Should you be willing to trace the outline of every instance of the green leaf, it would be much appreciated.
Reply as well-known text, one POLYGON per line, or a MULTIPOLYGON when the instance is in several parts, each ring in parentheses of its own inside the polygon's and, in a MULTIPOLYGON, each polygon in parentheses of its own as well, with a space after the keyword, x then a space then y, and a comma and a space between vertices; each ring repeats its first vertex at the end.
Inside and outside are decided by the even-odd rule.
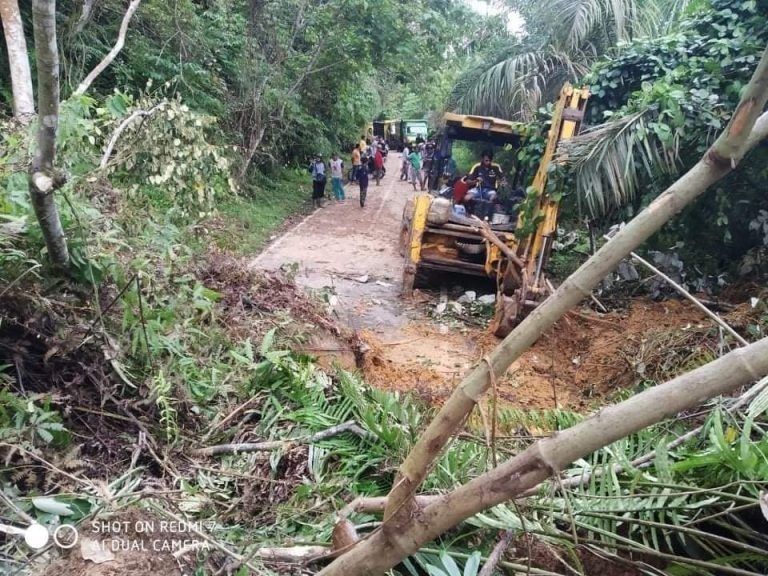
POLYGON ((46 497, 41 497, 37 498, 33 498, 32 503, 34 507, 43 512, 60 516, 69 516, 74 514, 74 512, 70 506, 54 498, 46 497))
POLYGON ((271 349, 274 342, 276 332, 276 328, 271 328, 265 335, 262 342, 260 350, 262 356, 267 356, 267 354, 271 349))
POLYGON ((481 556, 480 552, 476 551, 470 555, 465 565, 464 572, 464 576, 476 576, 479 570, 480 564, 481 556))
POLYGON ((440 559, 447 572, 449 576, 462 576, 459 568, 454 559, 444 550, 440 555, 440 559))

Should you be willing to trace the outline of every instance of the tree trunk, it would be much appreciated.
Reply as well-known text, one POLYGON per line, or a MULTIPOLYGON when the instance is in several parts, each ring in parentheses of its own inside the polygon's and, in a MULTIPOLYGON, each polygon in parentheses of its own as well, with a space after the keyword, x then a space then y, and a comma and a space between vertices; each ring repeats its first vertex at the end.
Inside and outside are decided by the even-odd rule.
POLYGON ((54 198, 54 192, 64 184, 65 178, 54 170, 59 107, 59 61, 56 35, 55 0, 33 0, 33 22, 35 45, 37 58, 39 125, 37 135, 37 149, 29 171, 29 181, 31 200, 44 237, 50 260, 55 266, 66 267, 70 261, 65 237, 54 198))
MULTIPOLYGON (((489 386, 493 374, 500 374, 561 317, 584 297, 632 251, 736 166, 744 154, 768 135, 768 113, 760 115, 768 99, 768 51, 767 47, 728 127, 702 159, 633 220, 574 273, 463 380, 422 435, 400 468, 387 502, 384 528, 340 557, 321 573, 330 576, 350 576, 379 574, 419 548, 423 544, 469 516, 514 496, 546 479, 551 473, 570 462, 569 458, 588 454, 600 447, 661 419, 675 406, 670 398, 657 398, 639 427, 633 427, 638 421, 619 407, 636 405, 636 397, 614 408, 612 413, 622 413, 625 421, 611 421, 614 428, 606 427, 600 415, 587 421, 593 430, 578 425, 554 438, 535 444, 518 457, 422 509, 414 498, 414 494, 451 437, 461 426, 489 386), (576 445, 561 444, 563 436, 576 439, 576 445)), ((695 384, 685 388, 690 394, 682 405, 695 406, 707 398, 695 384)), ((714 363, 726 371, 715 378, 720 382, 734 375, 719 361, 714 363)), ((754 351, 758 345, 764 356, 768 351, 768 340, 741 350, 754 351)), ((757 357, 762 370, 768 370, 768 359, 757 357)), ((715 386, 713 395, 723 391, 715 386)))
POLYGON ((413 521, 405 528, 386 524, 321 571, 319 576, 371 576, 382 574, 431 540, 477 513, 511 499, 536 486, 574 461, 626 436, 705 402, 711 398, 735 389, 768 373, 768 337, 755 343, 735 350, 717 360, 668 382, 646 390, 621 403, 603 409, 588 419, 551 437, 538 441, 519 455, 447 494, 443 495, 425 507, 413 510, 413 521))
POLYGON ((0 17, 2 21, 8 54, 11 79, 14 116, 25 124, 30 121, 35 112, 33 90, 29 61, 21 16, 17 0, 0 0, 0 17))

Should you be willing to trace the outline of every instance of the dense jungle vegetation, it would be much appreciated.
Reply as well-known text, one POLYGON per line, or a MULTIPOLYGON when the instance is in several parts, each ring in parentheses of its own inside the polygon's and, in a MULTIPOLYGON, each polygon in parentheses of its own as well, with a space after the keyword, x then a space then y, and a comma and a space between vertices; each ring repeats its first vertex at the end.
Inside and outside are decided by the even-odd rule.
MULTIPOLYGON (((360 339, 327 314, 326 302, 299 291, 288 268, 282 275, 253 270, 247 262, 279 231, 309 211, 307 162, 313 153, 346 155, 372 118, 428 118, 436 130, 443 111, 493 115, 529 124, 531 133, 519 153, 534 168, 542 151, 553 100, 566 80, 592 92, 584 132, 560 148, 547 193, 564 203, 558 249, 551 263, 560 282, 588 259, 611 227, 632 220, 705 155, 734 118, 768 43, 768 0, 501 0, 482 7, 460 0, 114 0, 0 0, 6 33, 0 53, 0 525, 90 526, 95 517, 199 521, 204 545, 121 565, 124 574, 237 574, 315 573, 350 547, 349 530, 372 542, 383 531, 381 509, 349 504, 385 495, 403 480, 397 469, 439 410, 412 396, 371 388, 359 371, 326 366, 305 349, 318 333, 359 351, 360 339), (8 30, 13 12, 19 16, 36 100, 44 91, 42 6, 54 9, 60 104, 50 191, 37 179, 46 123, 19 114, 8 30), (51 199, 66 238, 66 260, 56 263, 37 201, 51 199), (133 9, 121 51, 84 91, 78 87, 116 44, 127 11, 133 9), (208 445, 271 442, 249 452, 199 453, 208 445), (509 27, 509 13, 524 22, 520 30, 509 27)), ((768 573, 768 378, 732 397, 708 397, 682 414, 642 428, 571 462, 558 478, 472 516, 398 561, 391 574, 445 576, 506 574, 757 575, 768 573), (500 537, 510 553, 490 561, 500 537)), ((726 318, 750 344, 762 342, 768 329, 768 142, 764 133, 733 169, 642 245, 641 254, 701 298, 735 302, 726 318)), ((492 447, 483 413, 466 418, 466 429, 441 448, 418 494, 441 495, 476 478, 553 431, 565 431, 589 416, 573 411, 497 407, 492 447)), ((721 357, 741 343, 716 328, 698 325, 644 342, 642 351, 629 358, 634 385, 610 398, 617 403, 721 357)), ((0 574, 100 574, 79 546, 59 560, 52 549, 34 550, 19 535, 0 531, 0 574)), ((638 271, 616 275, 602 286, 606 302, 641 293, 660 299, 671 290, 638 271)), ((764 376, 757 358, 749 383, 764 376)), ((768 94, 765 81, 753 91, 768 94)))

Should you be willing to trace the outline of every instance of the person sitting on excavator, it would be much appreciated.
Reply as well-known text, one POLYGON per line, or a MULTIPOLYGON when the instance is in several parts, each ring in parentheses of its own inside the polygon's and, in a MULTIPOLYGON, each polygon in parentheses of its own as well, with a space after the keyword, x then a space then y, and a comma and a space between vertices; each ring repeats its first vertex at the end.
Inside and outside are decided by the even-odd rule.
POLYGON ((482 151, 481 161, 473 166, 468 174, 467 181, 470 185, 475 187, 469 190, 465 199, 468 202, 474 200, 495 201, 497 194, 497 187, 500 180, 503 179, 503 172, 498 164, 493 162, 493 153, 489 150, 482 151))

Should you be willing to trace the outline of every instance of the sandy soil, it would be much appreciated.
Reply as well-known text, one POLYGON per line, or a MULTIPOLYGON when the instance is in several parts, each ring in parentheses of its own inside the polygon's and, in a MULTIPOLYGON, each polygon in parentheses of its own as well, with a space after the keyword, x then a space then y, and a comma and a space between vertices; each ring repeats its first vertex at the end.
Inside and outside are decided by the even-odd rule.
MULTIPOLYGON (((297 266, 296 282, 307 290, 332 290, 335 295, 334 313, 365 340, 371 348, 364 363, 367 380, 377 387, 414 393, 431 402, 442 403, 462 377, 499 342, 487 332, 473 327, 458 329, 439 324, 425 314, 425 299, 403 300, 398 293, 404 262, 397 249, 402 211, 407 200, 415 194, 411 186, 398 180, 399 155, 393 152, 388 163, 389 173, 378 187, 371 181, 366 208, 359 207, 357 186, 346 186, 347 203, 329 202, 271 244, 251 262, 254 267, 269 270, 297 266)), ((627 311, 598 316, 586 309, 564 318, 513 365, 500 381, 499 396, 507 403, 523 408, 569 408, 583 410, 595 404, 598 399, 637 382, 636 356, 651 334, 675 328, 704 327, 703 315, 687 304, 675 301, 660 303, 638 300, 627 311)))

